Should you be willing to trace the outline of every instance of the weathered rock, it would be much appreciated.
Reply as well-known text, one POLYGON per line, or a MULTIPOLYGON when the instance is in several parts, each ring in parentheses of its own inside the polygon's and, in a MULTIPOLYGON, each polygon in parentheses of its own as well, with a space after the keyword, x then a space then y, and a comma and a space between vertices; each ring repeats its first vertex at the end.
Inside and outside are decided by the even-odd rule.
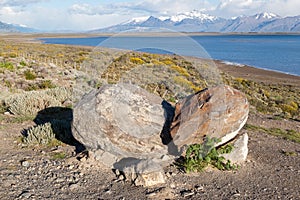
MULTIPOLYGON (((149 93, 140 87, 128 84, 118 84, 114 85, 104 85, 97 91, 93 91, 82 98, 82 100, 74 107, 74 115, 72 131, 75 138, 94 153, 96 159, 100 161, 108 167, 117 168, 121 170, 129 164, 122 162, 122 160, 132 158, 140 160, 145 160, 142 171, 151 171, 139 177, 144 180, 138 182, 144 182, 144 185, 150 185, 154 182, 161 182, 162 179, 155 181, 156 178, 145 177, 151 172, 155 176, 160 176, 161 171, 153 162, 149 165, 150 160, 159 164, 171 162, 170 158, 166 157, 168 150, 167 146, 163 144, 160 135, 165 122, 165 112, 162 106, 163 100, 159 97, 149 93), (154 174, 158 171, 158 174, 154 174)), ((138 173, 140 162, 130 163, 135 167, 134 173, 138 173)))
POLYGON ((173 107, 156 95, 151 94, 137 86, 126 84, 118 84, 114 85, 104 85, 97 91, 93 91, 83 97, 74 109, 74 113, 72 130, 74 137, 92 152, 95 158, 107 166, 124 172, 125 177, 138 185, 151 186, 165 182, 164 172, 162 166, 173 161, 171 154, 177 156, 181 154, 178 151, 179 147, 187 144, 202 143, 204 137, 217 138, 221 138, 220 145, 234 138, 245 123, 248 115, 249 107, 246 97, 240 92, 227 86, 221 86, 201 91, 184 99, 184 100, 176 105, 175 112, 173 107))
POLYGON ((175 111, 175 115, 171 127, 171 132, 170 134, 173 139, 174 144, 179 147, 187 144, 202 143, 205 137, 216 138, 222 139, 220 143, 215 145, 218 146, 227 142, 234 138, 238 133, 238 132, 244 125, 248 117, 249 109, 249 104, 244 94, 239 91, 228 86, 223 85, 212 88, 203 90, 187 97, 180 102, 176 104, 175 111))
POLYGON ((237 138, 238 139, 234 142, 233 147, 234 145, 233 151, 227 154, 222 154, 222 155, 226 160, 230 160, 233 163, 239 164, 244 162, 245 161, 246 161, 248 153, 248 134, 246 133, 237 138))
POLYGON ((89 149, 95 150, 99 149, 112 154, 118 158, 131 157, 144 159, 152 156, 159 157, 166 154, 166 147, 161 143, 160 133, 165 122, 164 111, 161 104, 163 100, 159 97, 148 92, 137 86, 126 84, 117 84, 115 85, 106 85, 102 87, 98 91, 94 91, 83 97, 83 99, 75 106, 73 115, 73 125, 72 130, 75 138, 89 149))
POLYGON ((145 160, 143 160, 132 158, 125 158, 127 159, 123 159, 118 162, 114 164, 114 167, 122 171, 125 175, 126 179, 128 179, 138 186, 140 185, 145 186, 152 186, 165 183, 165 176, 164 171, 161 165, 160 164, 149 159, 145 160))

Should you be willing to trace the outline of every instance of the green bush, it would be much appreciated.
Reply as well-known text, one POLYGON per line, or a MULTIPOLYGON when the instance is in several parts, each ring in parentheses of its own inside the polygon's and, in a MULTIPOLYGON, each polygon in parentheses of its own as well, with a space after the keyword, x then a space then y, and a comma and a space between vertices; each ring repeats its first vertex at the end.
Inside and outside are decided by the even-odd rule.
POLYGON ((215 138, 209 139, 211 138, 207 138, 207 140, 202 144, 193 144, 188 146, 185 156, 184 155, 183 160, 176 163, 181 169, 182 167, 184 171, 188 173, 191 172, 200 172, 204 170, 207 166, 211 165, 215 167, 220 170, 232 170, 237 168, 237 166, 232 164, 231 164, 230 160, 227 160, 222 156, 220 154, 230 153, 232 151, 233 147, 232 145, 227 145, 223 147, 217 149, 213 146, 220 141, 221 140, 219 140, 215 138))
POLYGON ((28 80, 32 80, 36 79, 36 74, 30 70, 26 70, 24 73, 25 79, 28 80))
POLYGON ((8 62, 1 62, 0 64, 0 68, 6 69, 10 71, 14 71, 14 65, 12 63, 8 62))
POLYGON ((23 137, 22 139, 23 143, 30 145, 40 145, 55 146, 59 145, 63 142, 64 143, 71 144, 75 144, 76 141, 72 135, 71 130, 71 122, 67 120, 52 119, 50 122, 46 122, 46 123, 35 126, 28 129, 23 132, 23 137))
POLYGON ((40 84, 39 82, 39 87, 40 89, 55 88, 56 87, 52 82, 51 80, 43 80, 43 82, 42 80, 40 84))
POLYGON ((27 64, 26 62, 22 60, 19 64, 24 67, 28 65, 27 64))
POLYGON ((51 143, 55 138, 55 133, 54 133, 50 123, 44 123, 46 124, 39 125, 28 129, 25 135, 22 140, 25 144, 36 145, 36 144, 43 145, 47 145, 51 143))

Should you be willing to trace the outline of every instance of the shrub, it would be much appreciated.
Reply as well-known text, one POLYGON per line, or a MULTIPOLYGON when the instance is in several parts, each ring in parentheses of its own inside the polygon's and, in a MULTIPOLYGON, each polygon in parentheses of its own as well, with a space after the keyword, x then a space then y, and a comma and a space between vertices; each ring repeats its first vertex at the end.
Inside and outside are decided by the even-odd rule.
POLYGON ((184 77, 189 77, 189 75, 188 71, 184 68, 177 65, 172 65, 171 68, 172 69, 176 71, 181 75, 186 76, 184 77))
POLYGON ((218 149, 217 149, 213 146, 220 141, 221 140, 219 140, 215 138, 209 139, 211 138, 207 138, 207 140, 202 144, 195 144, 189 145, 186 151, 186 153, 181 162, 177 163, 176 163, 179 167, 183 168, 185 172, 189 173, 190 172, 200 172, 204 170, 207 166, 211 165, 215 167, 220 170, 230 170, 238 168, 236 167, 238 166, 231 164, 232 163, 228 160, 227 160, 222 156, 219 154, 229 153, 232 151, 233 147, 232 145, 227 145, 218 149))
POLYGON ((10 71, 13 71, 14 69, 14 65, 12 63, 8 62, 1 62, 0 64, 0 68, 6 69, 10 71))
POLYGON ((33 145, 42 145, 55 146, 59 145, 63 142, 69 144, 74 144, 77 142, 76 141, 72 135, 71 130, 71 122, 67 120, 52 119, 50 122, 47 122, 34 127, 32 127, 27 130, 23 131, 23 137, 22 141, 26 144, 33 145))
POLYGON ((167 58, 163 59, 160 61, 166 65, 174 65, 174 63, 172 59, 170 58, 167 58))
POLYGON ((24 73, 25 79, 28 80, 32 80, 36 79, 36 74, 34 73, 30 70, 26 70, 24 73))
POLYGON ((11 52, 10 54, 9 52, 9 57, 12 58, 16 58, 17 57, 17 53, 13 52, 11 52))
POLYGON ((24 67, 28 65, 27 64, 26 62, 22 60, 19 64, 24 67))
POLYGON ((135 64, 145 64, 145 61, 140 58, 136 57, 132 57, 130 58, 130 62, 131 62, 135 64))
POLYGON ((43 80, 43 82, 42 80, 40 84, 39 82, 39 87, 40 89, 55 88, 56 87, 52 82, 51 80, 43 80))
POLYGON ((192 82, 181 76, 175 76, 173 79, 175 83, 185 88, 185 89, 192 90, 192 91, 189 92, 194 92, 202 90, 201 89, 201 87, 199 87, 195 86, 192 82))
POLYGON ((53 160, 58 160, 66 158, 67 155, 63 152, 57 152, 53 154, 52 157, 53 160))
POLYGON ((68 88, 62 87, 56 87, 56 88, 45 90, 44 89, 45 94, 46 94, 52 97, 60 102, 63 102, 69 99, 71 99, 72 95, 72 90, 68 88))
POLYGON ((24 92, 19 94, 15 94, 5 99, 5 105, 7 105, 9 111, 14 114, 17 115, 30 116, 34 116, 36 115, 38 111, 42 110, 48 107, 59 106, 61 106, 64 101, 71 98, 71 91, 65 88, 53 88, 55 89, 50 89, 39 91, 34 91, 24 92))
POLYGON ((39 125, 31 128, 26 131, 22 140, 25 144, 35 145, 36 144, 43 145, 47 145, 51 143, 55 138, 55 135, 52 129, 51 124, 52 123, 44 123, 46 124, 39 125))
POLYGON ((164 66, 165 64, 156 59, 153 59, 149 62, 151 62, 151 64, 159 66, 164 66))

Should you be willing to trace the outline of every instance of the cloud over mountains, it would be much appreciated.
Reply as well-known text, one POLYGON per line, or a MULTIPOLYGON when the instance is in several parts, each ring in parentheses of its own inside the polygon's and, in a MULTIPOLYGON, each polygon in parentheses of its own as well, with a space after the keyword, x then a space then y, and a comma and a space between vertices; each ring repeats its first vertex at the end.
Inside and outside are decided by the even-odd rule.
POLYGON ((0 21, 18 24, 26 24, 27 26, 49 30, 65 29, 78 30, 84 30, 105 27, 124 22, 134 17, 149 16, 170 16, 185 12, 189 12, 196 9, 205 13, 223 18, 229 18, 242 15, 252 15, 265 11, 275 13, 283 17, 300 15, 300 0, 196 0, 144 0, 140 1, 134 0, 117 0, 105 1, 91 0, 81 1, 71 0, 67 1, 53 0, 0 0, 0 21))

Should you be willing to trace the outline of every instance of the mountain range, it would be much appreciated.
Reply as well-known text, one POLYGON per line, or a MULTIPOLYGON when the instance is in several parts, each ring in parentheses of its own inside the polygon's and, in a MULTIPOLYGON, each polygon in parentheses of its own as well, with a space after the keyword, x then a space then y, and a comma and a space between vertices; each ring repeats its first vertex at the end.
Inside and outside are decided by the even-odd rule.
POLYGON ((173 16, 162 16, 158 17, 150 16, 134 18, 126 22, 105 28, 89 31, 93 33, 112 32, 112 33, 125 31, 134 32, 144 32, 162 30, 170 30, 182 32, 255 32, 300 32, 300 16, 286 17, 281 17, 275 14, 265 12, 250 16, 240 16, 228 19, 218 17, 195 11, 178 14, 173 16))
POLYGON ((0 32, 3 33, 31 33, 40 32, 36 29, 30 28, 26 26, 22 25, 14 24, 5 23, 0 21, 0 32))
MULTIPOLYGON (((223 18, 210 15, 195 10, 191 12, 187 12, 171 16, 149 16, 134 18, 126 22, 112 26, 95 30, 87 31, 87 33, 116 33, 125 31, 128 32, 140 32, 163 31, 195 32, 220 32, 224 33, 235 32, 300 32, 300 16, 282 17, 276 14, 264 12, 250 16, 240 16, 228 19, 223 18)), ((21 25, 19 25, 0 22, 0 32, 9 33, 30 33, 45 32, 45 31, 32 28, 21 25)), ((66 32, 71 33, 76 31, 50 31, 53 32, 66 32)))

